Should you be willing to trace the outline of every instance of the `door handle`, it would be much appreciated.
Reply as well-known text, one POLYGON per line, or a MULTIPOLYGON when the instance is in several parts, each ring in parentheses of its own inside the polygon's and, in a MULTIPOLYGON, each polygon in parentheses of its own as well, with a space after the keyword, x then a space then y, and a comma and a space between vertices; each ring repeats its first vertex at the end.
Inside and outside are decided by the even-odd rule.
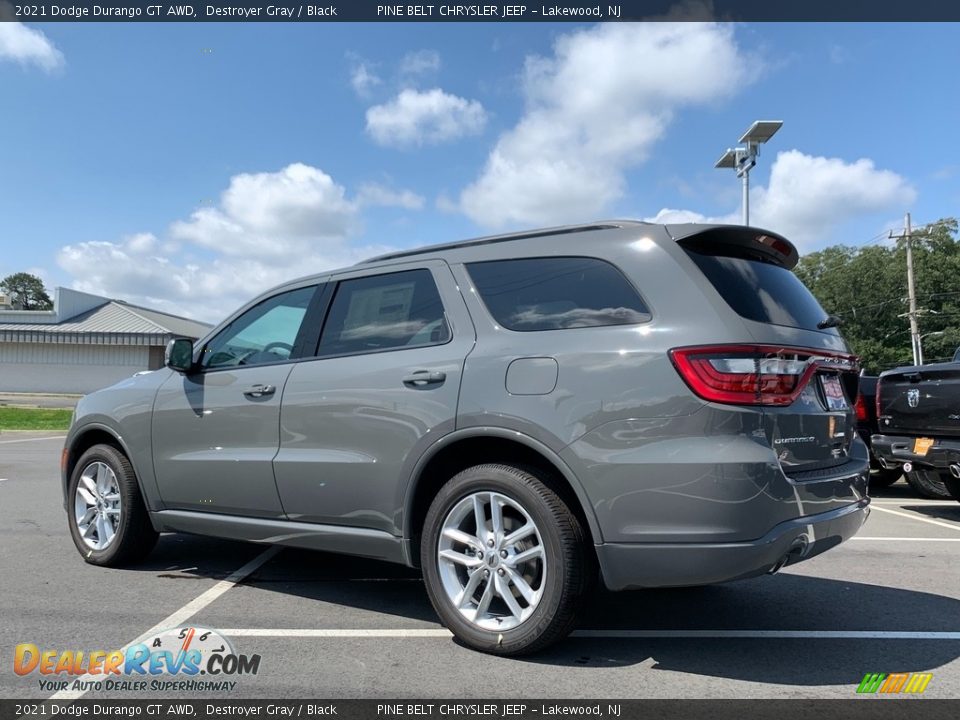
POLYGON ((433 384, 439 384, 444 382, 446 378, 446 373, 441 371, 433 371, 421 370, 414 372, 403 378, 403 383, 408 386, 415 387, 422 387, 433 384))
POLYGON ((267 397, 273 395, 276 390, 275 386, 267 384, 255 384, 243 393, 246 396, 252 398, 258 398, 267 397))

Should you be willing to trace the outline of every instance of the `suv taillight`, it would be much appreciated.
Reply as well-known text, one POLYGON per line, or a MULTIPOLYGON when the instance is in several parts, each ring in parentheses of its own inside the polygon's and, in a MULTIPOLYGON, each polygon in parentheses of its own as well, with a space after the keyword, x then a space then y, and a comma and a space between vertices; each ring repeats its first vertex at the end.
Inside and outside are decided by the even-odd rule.
POLYGON ((669 351, 670 358, 681 376, 695 394, 708 401, 735 405, 789 405, 798 397, 813 375, 821 368, 843 373, 856 373, 858 360, 852 355, 797 348, 747 345, 720 345, 678 348, 669 351))
POLYGON ((869 419, 867 405, 862 394, 858 394, 855 404, 855 409, 857 420, 861 422, 867 422, 869 419))

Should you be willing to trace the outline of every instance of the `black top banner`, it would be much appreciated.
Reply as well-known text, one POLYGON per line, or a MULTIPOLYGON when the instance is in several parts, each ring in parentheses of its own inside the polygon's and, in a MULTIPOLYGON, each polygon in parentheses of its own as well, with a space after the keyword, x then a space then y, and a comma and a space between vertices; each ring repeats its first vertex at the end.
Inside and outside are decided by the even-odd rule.
POLYGON ((15 2, 0 0, 0 21, 44 22, 379 22, 582 22, 659 20, 692 21, 701 20, 779 22, 787 21, 878 22, 960 21, 960 3, 953 0, 759 0, 619 0, 614 3, 564 0, 545 4, 518 1, 463 4, 391 2, 387 0, 313 0, 308 3, 286 0, 254 2, 250 0, 177 3, 152 0, 46 0, 15 2))

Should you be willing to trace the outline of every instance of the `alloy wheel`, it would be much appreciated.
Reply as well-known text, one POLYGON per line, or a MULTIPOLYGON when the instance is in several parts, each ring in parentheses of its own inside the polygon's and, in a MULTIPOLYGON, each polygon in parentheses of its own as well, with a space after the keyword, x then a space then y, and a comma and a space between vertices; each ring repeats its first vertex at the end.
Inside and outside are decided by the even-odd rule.
POLYGON ((543 596, 546 578, 546 549, 536 524, 521 504, 506 495, 495 492, 475 492, 458 501, 444 519, 437 549, 439 575, 448 600, 469 623, 486 630, 500 631, 513 629, 530 618, 543 596))
POLYGON ((75 492, 74 510, 77 527, 81 538, 86 546, 95 551, 101 551, 110 546, 116 536, 122 514, 122 503, 118 480, 114 471, 105 462, 98 461, 88 464, 81 474, 75 492))

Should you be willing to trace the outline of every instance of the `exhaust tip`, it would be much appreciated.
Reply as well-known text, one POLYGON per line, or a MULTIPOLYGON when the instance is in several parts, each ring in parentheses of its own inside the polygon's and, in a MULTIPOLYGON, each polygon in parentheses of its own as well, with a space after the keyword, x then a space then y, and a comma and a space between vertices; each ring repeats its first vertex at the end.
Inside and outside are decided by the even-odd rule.
POLYGON ((787 553, 779 560, 768 570, 767 574, 773 575, 779 572, 788 562, 791 554, 787 553))
POLYGON ((792 544, 790 549, 771 568, 767 573, 771 575, 775 574, 792 561, 799 560, 804 557, 807 552, 809 545, 809 540, 804 536, 799 536, 792 544))
POLYGON ((905 462, 903 465, 903 472, 906 473, 912 472, 913 468, 912 463, 910 462, 905 462))

